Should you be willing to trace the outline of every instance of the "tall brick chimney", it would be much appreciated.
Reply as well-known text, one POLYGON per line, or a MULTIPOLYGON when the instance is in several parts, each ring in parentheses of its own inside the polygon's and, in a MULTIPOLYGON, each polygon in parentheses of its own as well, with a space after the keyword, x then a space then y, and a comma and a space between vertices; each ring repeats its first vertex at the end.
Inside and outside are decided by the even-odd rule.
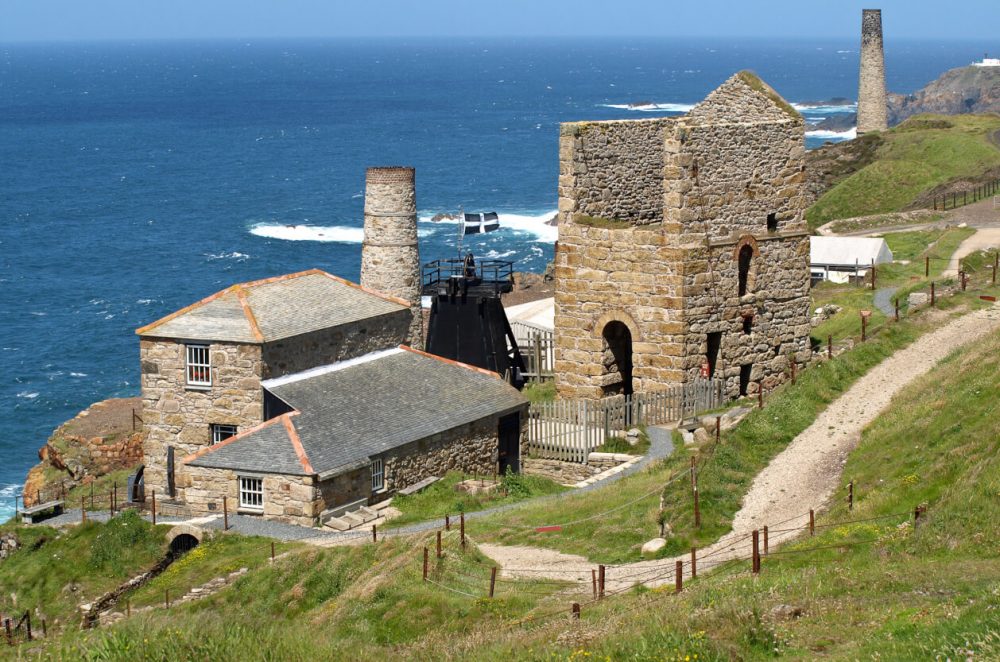
POLYGON ((410 345, 418 350, 423 348, 423 321, 421 309, 421 277, 418 245, 415 191, 415 170, 411 167, 373 167, 367 169, 364 214, 364 238, 362 250, 361 286, 410 301, 413 317, 410 328, 410 345))
POLYGON ((881 9, 862 9, 862 32, 860 56, 860 78, 857 117, 857 135, 874 131, 885 131, 888 127, 882 26, 881 9))

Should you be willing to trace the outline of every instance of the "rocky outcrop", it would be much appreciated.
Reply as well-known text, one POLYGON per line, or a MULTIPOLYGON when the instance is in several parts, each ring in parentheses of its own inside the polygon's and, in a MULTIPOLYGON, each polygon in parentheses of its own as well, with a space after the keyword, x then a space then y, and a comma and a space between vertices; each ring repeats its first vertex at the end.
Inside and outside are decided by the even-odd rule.
POLYGON ((4 533, 0 535, 0 561, 4 560, 20 548, 20 542, 16 535, 12 533, 4 533))
POLYGON ((888 100, 889 122, 890 126, 898 124, 910 116, 923 113, 944 114, 983 113, 1000 112, 1000 67, 983 67, 969 66, 949 70, 922 89, 910 95, 890 94, 888 100))
POLYGON ((63 491, 79 485, 88 484, 97 478, 113 471, 132 467, 141 462, 144 437, 141 420, 133 414, 141 413, 141 400, 137 398, 104 400, 93 405, 57 428, 39 451, 40 463, 29 471, 23 493, 25 508, 34 505, 40 497, 43 501, 54 498, 63 491))

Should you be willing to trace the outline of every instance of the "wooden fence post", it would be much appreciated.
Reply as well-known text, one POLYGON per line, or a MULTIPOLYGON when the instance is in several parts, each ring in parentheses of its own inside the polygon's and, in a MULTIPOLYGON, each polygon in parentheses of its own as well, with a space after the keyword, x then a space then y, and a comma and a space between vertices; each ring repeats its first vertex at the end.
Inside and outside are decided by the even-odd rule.
POLYGON ((692 546, 690 553, 691 575, 692 579, 697 577, 696 552, 696 547, 692 546))
POLYGON ((270 543, 271 560, 273 564, 274 560, 275 562, 275 542, 272 540, 270 543))
POLYGON ((930 286, 931 294, 931 306, 934 306, 936 298, 935 297, 935 283, 931 281, 931 288, 930 286))
POLYGON ((5 633, 7 644, 13 646, 13 641, 12 632, 9 618, 5 618, 4 623, 5 633))
POLYGON ((895 309, 894 318, 897 323, 899 320, 899 299, 897 296, 895 299, 895 309))
POLYGON ((30 610, 26 611, 24 616, 26 629, 27 639, 29 642, 32 641, 31 614, 30 610))
POLYGON ((227 531, 229 527, 228 522, 228 510, 227 497, 223 495, 224 524, 224 531, 227 531))
POLYGON ((592 578, 592 586, 593 598, 597 599, 598 594, 597 583, 597 570, 592 568, 591 572, 592 578))
POLYGON ((930 258, 929 256, 925 256, 925 277, 929 277, 929 262, 930 258))
POLYGON ((763 553, 765 556, 769 554, 769 531, 768 526, 765 525, 762 530, 763 536, 763 553))
POLYGON ((853 480, 848 483, 848 503, 849 511, 853 511, 854 491, 854 486, 853 480))
POLYGON ((130 599, 126 599, 126 617, 131 617, 131 604, 130 599))
POLYGON ((495 566, 491 568, 491 574, 489 592, 489 598, 493 599, 495 591, 496 577, 497 569, 495 566))
POLYGON ((165 589, 165 608, 169 609, 170 605, 169 594, 169 589, 165 589))
POLYGON ((810 508, 809 515, 809 527, 810 535, 814 537, 815 531, 815 525, 814 510, 810 508))
POLYGON ((700 528, 701 524, 701 520, 699 500, 699 493, 696 481, 693 491, 694 518, 696 527, 700 528))
POLYGON ((876 265, 874 258, 873 257, 871 268, 871 289, 874 291, 876 288, 876 282, 877 278, 876 265))
POLYGON ((675 592, 680 593, 683 589, 683 565, 682 561, 678 560, 675 564, 675 592))
POLYGON ((827 349, 828 359, 832 359, 832 335, 831 333, 828 337, 827 349))
POLYGON ((759 574, 760 570, 760 560, 759 537, 759 531, 755 529, 752 532, 752 574, 759 574))
POLYGON ((436 558, 441 560, 442 556, 442 535, 439 529, 436 536, 436 558))
POLYGON ((373 524, 372 527, 372 533, 373 543, 377 543, 378 540, 377 535, 377 529, 375 524, 373 524))
POLYGON ((598 599, 600 600, 604 598, 605 592, 605 565, 599 565, 598 570, 598 599))
POLYGON ((114 508, 117 512, 118 508, 117 495, 117 483, 116 480, 113 484, 113 501, 115 508, 114 508))
POLYGON ((85 497, 81 497, 81 523, 86 523, 87 519, 86 514, 86 504, 85 497))
POLYGON ((429 552, 426 546, 423 549, 423 562, 422 575, 423 581, 427 582, 428 574, 428 562, 429 552))
POLYGON ((152 490, 151 497, 151 507, 152 523, 155 527, 156 523, 156 494, 155 490, 152 490))
POLYGON ((572 618, 579 621, 581 612, 579 604, 574 602, 571 608, 572 618))
POLYGON ((445 530, 450 530, 450 518, 448 514, 446 514, 445 517, 445 530))
POLYGON ((112 491, 109 491, 109 502, 110 516, 114 518, 115 510, 115 505, 113 493, 112 491))
POLYGON ((464 512, 460 512, 460 529, 461 545, 464 551, 466 544, 465 527, 464 512))

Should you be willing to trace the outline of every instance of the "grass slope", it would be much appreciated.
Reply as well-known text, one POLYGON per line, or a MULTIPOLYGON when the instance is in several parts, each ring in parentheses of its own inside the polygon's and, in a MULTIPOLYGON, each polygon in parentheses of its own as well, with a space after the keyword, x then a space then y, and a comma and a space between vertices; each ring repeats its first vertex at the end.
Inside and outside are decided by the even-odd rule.
POLYGON ((946 117, 924 116, 913 118, 882 134, 884 140, 879 147, 874 161, 837 184, 818 199, 805 215, 812 228, 835 219, 899 211, 913 204, 924 192, 953 180, 978 177, 992 168, 1000 167, 1000 151, 989 140, 990 133, 1000 128, 1000 117, 992 116, 959 115, 946 117))

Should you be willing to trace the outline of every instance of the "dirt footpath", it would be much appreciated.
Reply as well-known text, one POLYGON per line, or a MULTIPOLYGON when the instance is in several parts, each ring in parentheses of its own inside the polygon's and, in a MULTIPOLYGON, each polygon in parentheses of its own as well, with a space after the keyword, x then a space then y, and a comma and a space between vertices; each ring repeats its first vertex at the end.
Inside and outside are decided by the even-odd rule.
POLYGON ((947 267, 942 274, 946 277, 957 277, 961 259, 977 251, 1000 246, 1000 228, 990 227, 979 228, 975 233, 960 244, 952 256, 947 267))
MULTIPOLYGON (((821 510, 838 486, 847 455, 857 446, 863 429, 883 411, 898 392, 927 373, 953 350, 1000 329, 1000 304, 967 314, 924 336, 873 368, 818 416, 814 423, 794 439, 755 479, 734 519, 732 532, 699 553, 698 570, 705 570, 732 558, 749 556, 750 542, 747 538, 751 531, 767 525, 773 532, 769 537, 772 545, 799 535, 808 524, 808 510, 821 510), (778 529, 797 529, 783 533, 778 529)), ((587 577, 594 564, 581 557, 535 548, 480 544, 480 550, 500 564, 506 576, 571 580, 576 577, 587 577)), ((639 582, 652 586, 671 583, 675 561, 689 559, 687 555, 678 558, 646 561, 607 568, 607 591, 620 590, 639 582)))

